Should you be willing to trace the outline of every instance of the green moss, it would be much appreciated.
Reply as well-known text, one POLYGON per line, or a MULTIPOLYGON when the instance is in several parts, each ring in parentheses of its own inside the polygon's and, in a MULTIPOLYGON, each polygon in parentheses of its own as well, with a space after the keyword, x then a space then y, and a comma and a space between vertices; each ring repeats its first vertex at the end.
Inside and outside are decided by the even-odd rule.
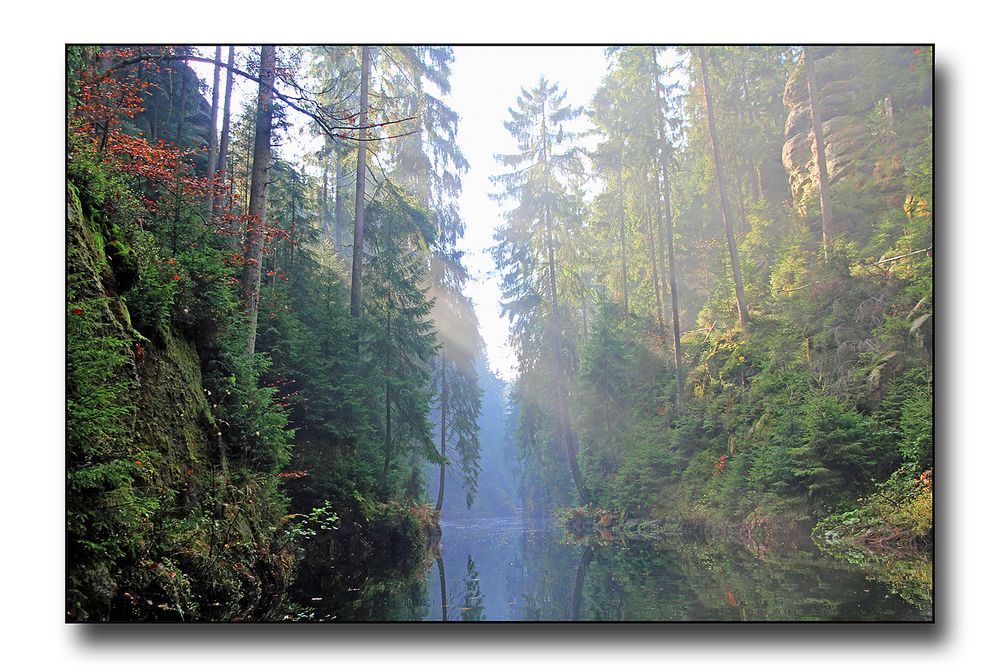
MULTIPOLYGON (((132 315, 120 296, 140 265, 121 227, 97 225, 76 184, 67 184, 67 319, 68 531, 67 614, 75 620, 185 620, 263 615, 282 593, 291 568, 290 554, 281 546, 272 547, 283 505, 272 476, 245 476, 237 482, 223 475, 213 438, 219 431, 202 377, 202 361, 193 342, 164 323, 163 336, 152 342, 133 329, 132 315)), ((145 328, 142 313, 134 325, 145 328)))

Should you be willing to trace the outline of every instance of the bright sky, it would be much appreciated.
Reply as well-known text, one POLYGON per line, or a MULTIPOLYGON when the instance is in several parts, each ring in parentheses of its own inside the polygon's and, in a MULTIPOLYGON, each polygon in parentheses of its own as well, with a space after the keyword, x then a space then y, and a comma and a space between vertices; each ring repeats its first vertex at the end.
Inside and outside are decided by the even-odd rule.
MULTIPOLYGON (((463 191, 459 204, 466 226, 466 233, 461 245, 471 277, 466 290, 474 302, 491 369, 507 382, 516 377, 516 357, 508 342, 509 322, 501 317, 499 281, 489 252, 495 230, 502 222, 500 205, 488 197, 495 189, 489 178, 499 171, 494 154, 512 152, 516 146, 503 125, 522 88, 536 84, 541 74, 567 92, 567 104, 582 106, 588 103, 606 69, 603 47, 583 46, 466 46, 456 47, 451 79, 452 93, 446 100, 460 116, 458 142, 471 167, 463 180, 463 191)), ((293 128, 281 149, 286 159, 297 161, 310 143, 293 128)), ((255 93, 256 85, 235 77, 234 104, 241 104, 255 93)), ((210 84, 213 67, 206 63, 191 63, 199 75, 210 84)), ((214 58, 214 48, 202 47, 198 50, 203 57, 214 58)), ((299 127, 301 119, 292 111, 289 119, 299 127)), ((237 64, 246 49, 237 49, 237 64)))
POLYGON ((492 371, 510 382, 516 375, 516 358, 508 342, 509 322, 500 316, 499 276, 494 275, 494 266, 489 252, 495 230, 502 222, 500 205, 488 196, 496 190, 488 178, 499 171, 494 154, 514 151, 515 144, 503 125, 522 87, 531 87, 543 75, 566 91, 568 104, 587 105, 606 69, 602 47, 551 46, 547 47, 503 47, 468 46, 455 48, 450 105, 460 116, 458 141, 471 167, 463 180, 463 191, 460 201, 461 212, 466 223, 466 235, 459 247, 466 252, 466 262, 472 277, 466 291, 474 302, 492 371))

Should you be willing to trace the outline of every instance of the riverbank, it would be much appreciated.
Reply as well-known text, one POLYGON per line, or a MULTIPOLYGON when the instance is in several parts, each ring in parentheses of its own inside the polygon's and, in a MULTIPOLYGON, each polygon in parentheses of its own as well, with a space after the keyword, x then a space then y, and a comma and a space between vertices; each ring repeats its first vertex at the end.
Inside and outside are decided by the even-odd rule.
POLYGON ((335 620, 344 621, 653 621, 930 621, 933 607, 923 603, 920 592, 902 585, 903 579, 884 576, 865 564, 858 564, 826 554, 807 540, 802 546, 780 545, 759 552, 739 542, 700 538, 678 532, 664 532, 655 539, 620 539, 579 543, 569 539, 558 521, 519 516, 444 522, 439 561, 419 576, 365 582, 366 589, 380 594, 355 592, 352 606, 343 608, 335 620))
POLYGON ((285 607, 275 610, 272 620, 297 621, 331 621, 355 619, 370 607, 394 606, 418 590, 438 551, 442 532, 438 513, 430 505, 405 505, 397 503, 358 503, 339 512, 336 525, 304 541, 295 576, 290 586, 285 607))
POLYGON ((705 546, 692 548, 716 549, 721 545, 737 546, 758 559, 772 558, 775 554, 818 553, 846 566, 856 566, 928 617, 933 614, 933 548, 932 533, 920 530, 928 522, 919 520, 932 502, 932 488, 929 475, 925 475, 914 485, 904 479, 895 481, 895 493, 889 496, 891 484, 882 485, 878 493, 864 500, 858 509, 828 517, 819 521, 795 520, 755 511, 741 521, 707 523, 688 519, 672 522, 653 518, 629 519, 605 509, 589 507, 561 508, 555 515, 565 542, 581 546, 588 550, 648 544, 656 548, 673 543, 705 546))

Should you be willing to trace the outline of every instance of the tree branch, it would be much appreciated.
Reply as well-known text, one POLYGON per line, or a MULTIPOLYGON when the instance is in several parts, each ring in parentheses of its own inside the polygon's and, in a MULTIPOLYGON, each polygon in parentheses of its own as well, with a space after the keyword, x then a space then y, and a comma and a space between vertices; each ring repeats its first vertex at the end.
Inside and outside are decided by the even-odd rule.
MULTIPOLYGON (((419 130, 397 135, 361 139, 335 132, 339 130, 357 131, 366 130, 417 120, 417 115, 363 126, 331 124, 328 119, 322 117, 319 111, 312 111, 301 106, 295 100, 305 101, 318 105, 314 100, 302 97, 293 98, 283 93, 272 86, 271 89, 274 95, 288 106, 314 120, 323 132, 332 138, 338 138, 355 141, 374 141, 397 138, 418 132, 419 130)), ((168 54, 142 54, 136 57, 124 59, 111 66, 98 77, 105 78, 114 71, 147 61, 193 61, 214 64, 216 60, 192 55, 168 54)), ((261 83, 260 78, 227 63, 220 63, 220 66, 250 81, 261 83)))
POLYGON ((927 253, 929 257, 932 247, 929 247, 896 256, 880 260, 866 266, 874 266, 895 261, 901 259, 918 254, 927 253))
POLYGON ((793 288, 784 288, 780 291, 785 292, 792 292, 796 291, 825 282, 822 280, 818 280, 813 282, 793 288))

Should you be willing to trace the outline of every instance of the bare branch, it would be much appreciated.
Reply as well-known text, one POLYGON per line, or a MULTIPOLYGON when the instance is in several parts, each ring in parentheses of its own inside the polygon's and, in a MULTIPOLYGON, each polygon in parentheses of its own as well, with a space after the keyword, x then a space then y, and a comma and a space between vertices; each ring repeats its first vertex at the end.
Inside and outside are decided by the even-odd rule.
POLYGON ((926 253, 929 257, 933 247, 928 247, 923 249, 917 250, 911 252, 896 256, 880 260, 867 266, 874 266, 899 260, 917 254, 926 253))
MULTIPOLYGON (((337 133, 337 131, 360 131, 398 124, 418 119, 414 116, 361 126, 334 124, 322 116, 320 111, 313 111, 303 107, 296 100, 319 104, 313 100, 302 97, 291 97, 272 86, 271 90, 275 96, 291 108, 307 116, 317 123, 321 130, 332 138, 339 138, 354 141, 376 141, 401 137, 418 132, 419 130, 397 135, 361 139, 344 134, 337 133)), ((114 71, 147 61, 193 61, 214 64, 216 60, 192 55, 168 54, 141 54, 135 57, 124 59, 111 66, 98 77, 105 78, 114 71)), ((219 65, 246 79, 260 84, 260 78, 225 62, 219 65)), ((302 88, 296 85, 297 92, 303 92, 302 88)))
POLYGON ((796 291, 825 282, 822 280, 818 280, 811 283, 806 284, 793 288, 784 288, 780 291, 788 293, 796 291))

